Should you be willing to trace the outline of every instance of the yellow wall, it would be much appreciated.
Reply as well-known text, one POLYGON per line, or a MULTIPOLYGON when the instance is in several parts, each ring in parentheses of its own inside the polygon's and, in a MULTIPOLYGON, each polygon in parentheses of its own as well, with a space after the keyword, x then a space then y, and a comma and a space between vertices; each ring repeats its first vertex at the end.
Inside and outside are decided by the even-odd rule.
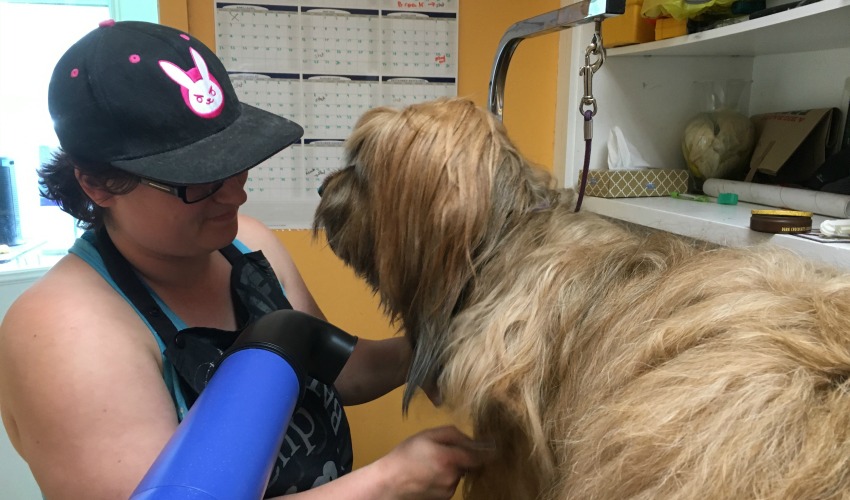
MULTIPOLYGON (((510 64, 505 88, 503 119, 510 135, 523 154, 533 161, 550 170, 553 160, 558 46, 558 37, 555 33, 522 41, 514 54, 510 64)), ((508 27, 521 20, 560 8, 558 0, 537 0, 533 2, 513 0, 459 0, 460 6, 458 95, 471 98, 480 106, 487 107, 490 75, 498 43, 508 27)))
MULTIPOLYGON (((554 141, 558 36, 548 35, 521 43, 512 60, 506 86, 504 119, 510 133, 522 152, 532 160, 549 168, 552 164, 554 141)), ((308 286, 330 321, 347 331, 365 338, 384 338, 394 335, 395 331, 380 311, 377 300, 362 282, 333 255, 323 241, 313 242, 309 231, 278 231, 278 236, 291 252, 308 286)), ((486 106, 490 72, 497 45, 504 31, 515 22, 559 7, 559 0, 538 0, 534 2, 511 0, 459 0, 459 67, 458 94, 471 98, 481 106, 486 106)), ((448 417, 432 407, 424 395, 415 399, 407 419, 401 417, 401 389, 367 405, 347 408, 355 446, 355 466, 362 466, 381 456, 406 437, 424 428, 449 422, 448 417)), ((190 32, 211 47, 215 47, 213 4, 211 0, 159 0, 161 22, 190 32)))

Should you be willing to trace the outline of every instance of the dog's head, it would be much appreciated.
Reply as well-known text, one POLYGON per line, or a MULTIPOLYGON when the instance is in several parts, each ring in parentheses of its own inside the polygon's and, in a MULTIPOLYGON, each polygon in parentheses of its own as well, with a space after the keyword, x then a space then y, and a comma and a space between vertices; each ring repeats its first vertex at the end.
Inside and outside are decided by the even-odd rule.
POLYGON ((463 99, 444 99, 397 109, 384 107, 371 110, 361 117, 346 144, 346 167, 326 177, 321 190, 322 199, 315 216, 314 232, 324 227, 331 249, 373 287, 391 318, 400 321, 415 348, 408 384, 408 392, 432 378, 440 363, 441 338, 453 313, 462 307, 463 298, 473 285, 476 266, 494 250, 503 236, 519 223, 523 213, 560 202, 552 177, 528 164, 507 137, 504 127, 492 114, 463 99))

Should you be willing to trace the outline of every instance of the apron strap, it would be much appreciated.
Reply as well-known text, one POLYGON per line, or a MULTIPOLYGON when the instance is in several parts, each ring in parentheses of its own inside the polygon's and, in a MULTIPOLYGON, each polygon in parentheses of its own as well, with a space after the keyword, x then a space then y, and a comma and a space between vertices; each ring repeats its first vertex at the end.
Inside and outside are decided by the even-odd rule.
MULTIPOLYGON (((150 324, 165 346, 164 356, 176 370, 187 406, 191 406, 205 386, 224 350, 232 344, 239 332, 233 332, 204 327, 193 327, 179 331, 155 300, 129 263, 117 249, 105 229, 101 228, 96 233, 95 244, 104 262, 106 269, 119 288, 150 324)), ((227 249, 231 256, 242 253, 231 244, 227 249)))
POLYGON ((244 254, 232 244, 219 250, 232 265, 231 289, 235 299, 235 303, 244 305, 250 317, 256 319, 278 309, 294 309, 285 295, 280 282, 273 269, 261 250, 250 252, 244 254))
POLYGON ((120 253, 114 245, 105 228, 99 228, 96 233, 95 244, 101 256, 108 273, 128 299, 141 313, 161 338, 167 349, 174 344, 178 331, 172 322, 152 297, 151 293, 143 284, 129 263, 120 253))

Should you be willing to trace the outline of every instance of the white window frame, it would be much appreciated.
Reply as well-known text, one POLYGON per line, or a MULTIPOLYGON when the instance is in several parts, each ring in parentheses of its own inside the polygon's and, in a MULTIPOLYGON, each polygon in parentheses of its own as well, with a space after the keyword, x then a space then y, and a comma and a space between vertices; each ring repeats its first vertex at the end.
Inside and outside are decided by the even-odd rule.
MULTIPOLYGON (((158 22, 158 0, 0 0, 0 4, 28 4, 48 6, 108 7, 110 17, 118 21, 125 20, 136 20, 158 22)), ((38 248, 10 263, 0 264, 0 284, 7 282, 18 282, 23 277, 37 277, 44 273, 61 255, 65 249, 61 243, 57 243, 56 248, 38 248)), ((27 225, 33 224, 33 215, 23 213, 28 210, 32 213, 39 208, 32 205, 33 193, 22 194, 20 189, 36 189, 31 184, 32 175, 29 171, 32 161, 27 159, 25 168, 27 173, 22 176, 16 172, 17 197, 21 202, 20 209, 22 233, 33 233, 33 225, 26 229, 27 225)), ((50 215, 48 219, 58 221, 59 227, 65 227, 63 220, 66 214, 58 213, 58 208, 56 216, 50 215)), ((74 222, 68 215, 68 235, 72 236, 78 232, 73 229, 74 222)), ((0 305, 4 302, 5 296, 4 291, 0 289, 0 305)), ((8 156, 15 160, 14 154, 6 154, 0 150, 0 156, 8 156)), ((40 221, 35 224, 36 229, 45 223, 40 219, 34 219, 40 221)), ((3 78, 14 78, 17 76, 0 75, 3 78)), ((0 319, 5 309, 0 307, 0 319)), ((0 96, 0 98, 9 98, 9 96, 0 96)), ((36 130, 43 130, 40 126, 36 130)), ((22 167, 16 166, 16 170, 22 167)))
POLYGON ((118 21, 127 20, 133 20, 153 22, 158 22, 158 4, 157 0, 0 0, 0 3, 35 4, 54 5, 89 6, 102 6, 109 7, 110 14, 112 18, 118 21))

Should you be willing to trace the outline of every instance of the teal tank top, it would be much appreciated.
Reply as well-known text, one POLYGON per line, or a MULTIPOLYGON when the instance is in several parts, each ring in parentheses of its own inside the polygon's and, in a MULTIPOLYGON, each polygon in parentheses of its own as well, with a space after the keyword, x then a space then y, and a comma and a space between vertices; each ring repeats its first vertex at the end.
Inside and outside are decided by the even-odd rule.
MULTIPOLYGON (((307 377, 305 394, 296 408, 275 463, 265 497, 305 491, 350 472, 353 465, 353 454, 349 425, 338 394, 334 388, 307 377)), ((235 252, 241 264, 248 260, 266 271, 239 273, 238 279, 232 275, 231 283, 237 315, 244 312, 249 322, 273 310, 291 307, 282 293, 283 289, 261 252, 253 252, 237 239, 233 244, 236 250, 224 252, 230 262, 235 252)), ((197 396, 196 384, 188 384, 166 356, 166 345, 156 328, 138 308, 111 276, 96 245, 97 237, 93 231, 88 231, 77 240, 69 251, 89 264, 131 305, 153 334, 159 348, 163 367, 163 379, 172 397, 179 421, 183 420, 197 396)), ((192 330, 142 281, 143 286, 177 331, 192 330)))

